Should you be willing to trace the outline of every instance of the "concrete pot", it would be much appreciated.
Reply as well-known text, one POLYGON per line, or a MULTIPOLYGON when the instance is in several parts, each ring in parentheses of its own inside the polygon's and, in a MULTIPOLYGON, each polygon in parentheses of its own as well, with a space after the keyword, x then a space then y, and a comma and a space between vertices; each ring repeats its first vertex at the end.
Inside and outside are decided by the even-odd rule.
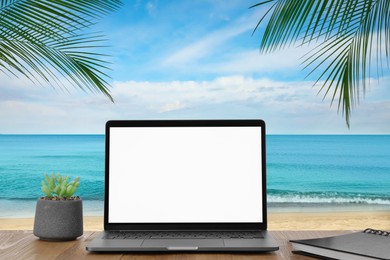
POLYGON ((38 199, 36 209, 33 234, 43 240, 56 241, 65 241, 74 240, 83 234, 83 219, 82 200, 52 200, 38 199))

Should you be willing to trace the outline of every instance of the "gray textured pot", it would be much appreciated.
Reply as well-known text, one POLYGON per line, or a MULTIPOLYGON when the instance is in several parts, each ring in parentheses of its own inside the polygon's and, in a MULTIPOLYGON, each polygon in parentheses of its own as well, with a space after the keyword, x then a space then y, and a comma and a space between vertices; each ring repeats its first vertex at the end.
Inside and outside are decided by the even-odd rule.
POLYGON ((83 219, 82 200, 50 200, 38 199, 36 209, 33 234, 38 237, 41 239, 53 241, 67 241, 75 239, 83 234, 83 219))

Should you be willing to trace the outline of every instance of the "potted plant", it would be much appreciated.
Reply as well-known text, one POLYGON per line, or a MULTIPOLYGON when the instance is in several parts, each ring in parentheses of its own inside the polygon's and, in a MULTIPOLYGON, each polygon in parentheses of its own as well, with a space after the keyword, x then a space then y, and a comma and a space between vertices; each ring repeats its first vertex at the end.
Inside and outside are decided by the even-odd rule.
POLYGON ((42 183, 41 189, 45 196, 38 199, 36 207, 33 232, 35 236, 39 237, 40 239, 54 241, 66 241, 75 239, 83 234, 83 224, 82 201, 78 196, 73 196, 80 184, 78 177, 69 182, 69 176, 62 176, 58 173, 57 175, 52 174, 51 177, 46 174, 42 183))

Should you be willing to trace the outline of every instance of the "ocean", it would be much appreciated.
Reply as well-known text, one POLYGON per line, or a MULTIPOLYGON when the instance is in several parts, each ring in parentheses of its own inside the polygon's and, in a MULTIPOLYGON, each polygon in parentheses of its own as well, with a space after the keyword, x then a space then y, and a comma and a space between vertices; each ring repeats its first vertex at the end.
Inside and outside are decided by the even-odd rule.
MULTIPOLYGON (((278 212, 353 210, 390 210, 390 135, 267 135, 267 196, 269 211, 278 212)), ((84 215, 103 215, 104 177, 104 135, 0 135, 0 217, 33 217, 37 198, 43 195, 39 189, 44 174, 59 173, 73 177, 80 176, 81 184, 76 194, 82 197, 84 205, 84 215)))

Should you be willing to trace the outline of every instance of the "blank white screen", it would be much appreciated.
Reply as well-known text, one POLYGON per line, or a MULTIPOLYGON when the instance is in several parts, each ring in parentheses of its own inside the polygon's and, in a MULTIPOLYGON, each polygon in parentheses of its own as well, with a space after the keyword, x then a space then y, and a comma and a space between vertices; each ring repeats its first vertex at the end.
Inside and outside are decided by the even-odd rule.
POLYGON ((261 127, 120 127, 110 127, 109 168, 109 223, 185 223, 230 222, 262 222, 261 127))

